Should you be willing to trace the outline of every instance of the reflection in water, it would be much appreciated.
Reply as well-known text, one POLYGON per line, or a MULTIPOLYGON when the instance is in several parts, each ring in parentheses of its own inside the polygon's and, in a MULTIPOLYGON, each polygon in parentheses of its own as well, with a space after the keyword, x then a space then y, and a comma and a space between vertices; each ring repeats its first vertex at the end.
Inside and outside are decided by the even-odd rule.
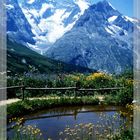
MULTIPOLYGON (((123 124, 122 120, 124 121, 129 120, 129 117, 123 118, 123 120, 119 113, 121 111, 126 111, 126 108, 121 107, 103 106, 80 106, 72 107, 68 106, 70 107, 62 107, 50 109, 38 112, 34 114, 25 116, 25 120, 23 124, 23 126, 32 125, 32 126, 36 126, 40 129, 42 133, 44 138, 46 139, 50 137, 54 140, 58 140, 59 138, 59 132, 63 132, 66 127, 72 128, 77 124, 86 124, 91 123, 97 125, 99 124, 100 125, 102 124, 104 126, 109 125, 116 128, 123 124), (117 113, 118 115, 118 117, 116 121, 113 121, 112 117, 117 113), (104 118, 107 116, 109 118, 104 118), (101 116, 104 116, 102 119, 101 116)), ((9 130, 8 134, 10 137, 14 133, 13 130, 9 130)), ((102 127, 103 128, 98 131, 100 131, 104 128, 102 127)))

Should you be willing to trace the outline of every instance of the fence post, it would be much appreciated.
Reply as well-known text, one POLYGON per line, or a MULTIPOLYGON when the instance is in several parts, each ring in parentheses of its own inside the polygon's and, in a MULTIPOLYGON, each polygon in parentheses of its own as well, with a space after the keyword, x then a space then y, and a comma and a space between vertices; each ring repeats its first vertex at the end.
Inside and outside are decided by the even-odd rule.
POLYGON ((80 82, 79 81, 77 82, 76 83, 75 96, 74 94, 75 98, 76 98, 78 90, 80 89, 80 82))
POLYGON ((76 98, 76 94, 77 88, 75 88, 74 91, 74 98, 76 98))
POLYGON ((24 95, 25 87, 23 84, 21 89, 22 91, 22 101, 24 101, 25 97, 24 95))

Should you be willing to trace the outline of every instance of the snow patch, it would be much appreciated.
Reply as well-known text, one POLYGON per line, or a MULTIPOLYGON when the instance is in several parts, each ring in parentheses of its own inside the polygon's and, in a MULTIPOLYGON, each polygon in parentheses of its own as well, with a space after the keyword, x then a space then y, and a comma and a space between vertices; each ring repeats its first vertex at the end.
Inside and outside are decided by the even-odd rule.
POLYGON ((47 29, 48 32, 46 38, 49 41, 47 42, 53 43, 58 39, 63 36, 63 34, 67 31, 72 28, 71 25, 69 25, 66 27, 64 27, 63 20, 69 16, 71 14, 68 12, 65 13, 66 10, 64 9, 57 9, 54 14, 55 15, 53 15, 50 17, 46 19, 41 19, 41 20, 38 26, 39 26, 39 27, 44 33, 47 29))
POLYGON ((33 16, 34 15, 37 19, 39 16, 39 12, 34 9, 30 9, 29 12, 30 14, 31 12, 33 16))
MULTIPOLYGON (((29 45, 31 48, 38 51, 40 47, 40 50, 44 49, 46 46, 46 49, 51 45, 54 43, 68 31, 72 29, 76 22, 79 18, 89 6, 89 3, 85 0, 73 0, 73 5, 69 5, 65 5, 65 3, 63 7, 61 4, 61 9, 59 6, 58 9, 52 4, 54 3, 47 3, 47 1, 43 2, 42 3, 40 9, 37 9, 33 7, 24 7, 24 5, 20 5, 21 8, 24 14, 32 28, 31 29, 34 35, 35 35, 34 39, 36 42, 37 43, 33 46, 29 45), (77 4, 81 11, 72 17, 72 23, 70 23, 66 26, 64 22, 65 18, 67 20, 73 11, 73 6, 76 8, 78 7, 76 6, 77 4), (47 18, 43 18, 43 14, 49 9, 53 10, 52 11, 52 14, 48 17, 47 18), (71 6, 71 11, 67 10, 67 6, 68 7, 70 8, 70 6, 71 6)), ((32 0, 30 2, 30 3, 33 2, 32 0)), ((48 0, 51 1, 53 0, 48 0)))
POLYGON ((27 43, 27 46, 34 51, 35 51, 41 54, 42 52, 41 53, 41 48, 39 48, 35 45, 33 45, 29 43, 27 43))
POLYGON ((113 16, 109 18, 108 17, 108 22, 112 23, 112 22, 116 20, 118 16, 113 16))
POLYGON ((136 26, 139 30, 140 30, 140 26, 136 26))
POLYGON ((33 9, 27 10, 29 9, 22 8, 22 10, 28 20, 28 21, 32 27, 32 31, 35 35, 34 39, 36 40, 36 44, 35 46, 27 45, 34 49, 32 50, 37 50, 37 52, 40 46, 40 50, 42 49, 42 45, 44 49, 44 45, 49 44, 49 45, 53 43, 58 39, 64 35, 64 33, 71 29, 74 26, 75 22, 72 23, 65 27, 63 21, 65 19, 69 17, 71 13, 72 12, 66 12, 66 9, 56 9, 53 15, 47 18, 41 18, 38 24, 36 24, 35 19, 36 17, 36 19, 40 18, 41 14, 42 16, 43 14, 47 8, 53 8, 53 6, 48 4, 43 4, 40 13, 36 11, 38 10, 33 9), (36 47, 37 45, 38 47, 36 47))
POLYGON ((110 2, 108 2, 111 7, 115 10, 116 10, 112 5, 110 2))
POLYGON ((126 19, 132 22, 136 21, 134 19, 127 16, 124 16, 126 19))
POLYGON ((66 12, 62 17, 63 20, 69 17, 71 13, 72 12, 66 12))
POLYGON ((29 1, 26 3, 31 4, 36 1, 34 0, 28 0, 29 1))
POLYGON ((105 29, 108 33, 113 34, 113 32, 107 27, 105 27, 105 29))
POLYGON ((41 34, 41 31, 38 27, 34 20, 35 19, 31 17, 34 16, 37 18, 39 16, 37 12, 34 10, 30 10, 30 11, 26 9, 22 8, 22 10, 25 16, 28 20, 28 21, 32 27, 31 29, 34 35, 39 36, 37 35, 41 34), (31 12, 32 12, 32 13, 31 14, 31 12))
POLYGON ((79 7, 81 11, 81 13, 82 15, 87 8, 88 10, 89 4, 89 3, 84 0, 75 0, 74 3, 75 1, 75 5, 76 3, 79 7))
POLYGON ((108 28, 113 32, 117 34, 121 31, 119 30, 122 30, 122 28, 120 28, 120 27, 115 25, 108 26, 108 28))
POLYGON ((55 7, 51 4, 44 3, 43 5, 42 3, 42 7, 39 13, 41 17, 42 15, 43 17, 44 12, 48 9, 50 8, 54 8, 55 7))
POLYGON ((14 9, 14 6, 9 4, 10 5, 5 5, 5 6, 8 10, 13 9, 14 9))

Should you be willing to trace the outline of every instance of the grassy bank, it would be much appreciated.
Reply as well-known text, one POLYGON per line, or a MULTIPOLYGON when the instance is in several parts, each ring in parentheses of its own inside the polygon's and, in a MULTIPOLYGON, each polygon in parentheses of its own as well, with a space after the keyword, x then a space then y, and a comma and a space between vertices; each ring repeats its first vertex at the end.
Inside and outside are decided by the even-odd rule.
POLYGON ((7 111, 8 117, 15 117, 25 115, 42 109, 46 109, 54 107, 65 106, 83 105, 98 105, 99 103, 99 99, 92 96, 85 96, 83 97, 77 98, 71 97, 71 98, 69 97, 65 98, 63 97, 59 98, 57 97, 53 99, 37 99, 31 100, 19 101, 15 103, 9 104, 7 107, 7 111))

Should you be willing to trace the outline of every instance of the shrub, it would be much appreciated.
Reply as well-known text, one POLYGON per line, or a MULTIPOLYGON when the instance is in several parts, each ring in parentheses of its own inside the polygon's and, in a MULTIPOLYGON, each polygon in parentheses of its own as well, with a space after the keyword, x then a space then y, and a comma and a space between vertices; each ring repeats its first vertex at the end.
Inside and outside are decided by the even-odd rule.
MULTIPOLYGON (((99 89, 97 88, 122 87, 126 87, 122 90, 116 90, 108 91, 107 94, 110 94, 114 97, 113 102, 111 101, 112 103, 116 103, 114 102, 121 104, 124 102, 124 104, 128 102, 129 104, 132 100, 133 86, 133 82, 135 82, 131 79, 127 79, 126 77, 120 77, 118 76, 116 77, 112 75, 108 75, 104 73, 96 73, 86 75, 82 74, 72 74, 64 75, 66 74, 56 76, 50 79, 48 77, 36 76, 20 76, 12 77, 8 78, 8 86, 19 85, 21 85, 23 82, 25 86, 30 87, 36 87, 40 88, 45 87, 72 87, 76 86, 80 88, 92 88, 99 89)), ((32 91, 26 91, 25 93, 25 97, 37 97, 49 95, 66 96, 74 96, 74 91, 60 91, 44 91, 34 90, 32 91)), ((10 91, 9 89, 8 94, 8 98, 12 98, 14 97, 21 96, 21 92, 20 90, 16 91, 12 90, 10 91)), ((92 95, 94 94, 92 91, 89 95, 89 92, 78 92, 77 95, 79 96, 92 95)), ((105 92, 98 91, 95 93, 99 94, 106 94, 105 92)), ((108 99, 110 99, 105 98, 109 101, 108 99)))
POLYGON ((120 134, 113 136, 112 140, 133 140, 133 131, 131 130, 125 130, 120 133, 120 134))

